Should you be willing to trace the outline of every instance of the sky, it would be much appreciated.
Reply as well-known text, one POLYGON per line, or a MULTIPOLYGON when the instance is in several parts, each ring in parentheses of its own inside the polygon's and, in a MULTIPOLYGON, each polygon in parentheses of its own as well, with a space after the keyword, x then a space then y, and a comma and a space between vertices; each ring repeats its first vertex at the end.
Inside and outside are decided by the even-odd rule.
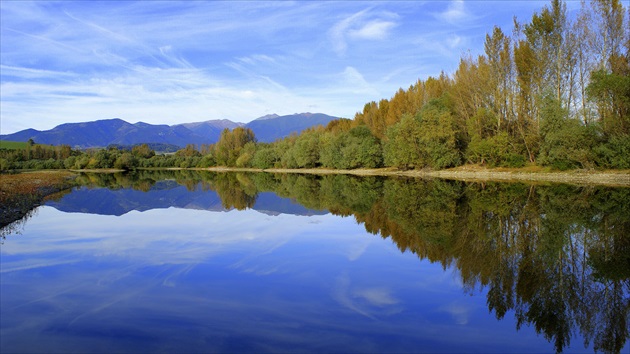
MULTIPOLYGON (((351 118, 368 102, 392 97, 399 88, 407 88, 418 80, 445 73, 453 74, 462 55, 482 53, 485 36, 496 25, 511 34, 514 16, 523 23, 549 2, 534 1, 272 1, 137 1, 28 1, 0 0, 0 133, 8 134, 29 128, 48 130, 60 124, 119 118, 131 123, 174 124, 220 119, 246 123, 258 117, 274 113, 281 115, 308 112, 351 118)), ((569 11, 580 2, 568 2, 569 11)))

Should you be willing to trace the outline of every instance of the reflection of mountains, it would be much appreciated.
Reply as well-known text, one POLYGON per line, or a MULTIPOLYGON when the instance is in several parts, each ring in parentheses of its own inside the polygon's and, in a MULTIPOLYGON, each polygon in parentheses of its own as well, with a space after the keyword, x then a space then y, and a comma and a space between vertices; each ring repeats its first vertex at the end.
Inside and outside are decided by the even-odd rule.
MULTIPOLYGON (((126 188, 115 190, 104 188, 95 188, 81 187, 57 201, 50 201, 46 204, 64 212, 76 212, 105 215, 114 215, 119 216, 134 210, 143 211, 173 207, 177 208, 214 211, 225 211, 230 209, 223 206, 221 198, 215 190, 203 190, 199 185, 192 191, 172 180, 156 182, 148 192, 126 188)), ((268 215, 288 214, 299 215, 322 215, 329 212, 309 209, 286 198, 282 198, 271 192, 262 192, 257 194, 253 209, 268 215)))

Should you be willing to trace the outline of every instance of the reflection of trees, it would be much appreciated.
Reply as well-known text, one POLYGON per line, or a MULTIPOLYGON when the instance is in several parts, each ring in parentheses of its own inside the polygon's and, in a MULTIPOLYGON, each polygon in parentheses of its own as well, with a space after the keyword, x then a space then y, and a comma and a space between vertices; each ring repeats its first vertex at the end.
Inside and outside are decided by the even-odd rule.
POLYGON ((38 206, 43 202, 47 200, 59 200, 65 195, 70 193, 71 189, 65 189, 63 190, 43 197, 37 193, 34 193, 27 197, 21 196, 13 196, 17 198, 3 198, 3 208, 1 209, 0 226, 0 245, 4 239, 5 240, 8 235, 15 234, 19 234, 24 227, 27 221, 36 214, 38 206))
POLYGON ((29 219, 36 214, 37 209, 36 207, 21 214, 21 218, 17 220, 11 222, 7 224, 0 228, 0 245, 7 237, 12 234, 19 234, 23 230, 24 226, 29 219))
MULTIPOLYGON (((479 285, 488 286, 487 304, 499 319, 512 309, 515 313, 518 327, 526 323, 532 325, 549 340, 554 342, 557 352, 567 346, 577 326, 587 342, 594 339, 594 347, 599 350, 617 352, 622 348, 628 334, 627 324, 629 305, 630 276, 618 271, 628 268, 628 248, 607 253, 622 255, 620 259, 614 261, 613 271, 604 278, 598 276, 592 262, 598 258, 596 250, 610 243, 628 243, 629 216, 618 220, 608 226, 600 221, 610 218, 609 213, 596 207, 597 198, 617 198, 627 190, 594 189, 562 186, 558 187, 525 187, 521 185, 494 185, 483 187, 469 184, 466 189, 465 227, 457 238, 459 244, 453 253, 464 283, 471 289, 479 285)), ((627 196, 622 198, 628 203, 627 196)))
POLYGON ((257 196, 257 191, 253 182, 249 177, 243 174, 216 174, 209 185, 213 188, 221 198, 223 207, 227 209, 234 208, 238 210, 243 210, 254 206, 257 196))
POLYGON ((156 174, 152 175, 146 171, 141 171, 137 173, 81 173, 77 178, 77 182, 81 185, 89 187, 96 187, 114 189, 114 190, 126 188, 130 188, 144 192, 148 192, 158 180, 164 179, 164 174, 156 174))
POLYGON ((122 174, 82 175, 82 182, 112 188, 132 188, 145 191, 156 187, 156 181, 164 179, 174 180, 192 190, 215 190, 220 197, 225 208, 245 209, 254 206, 258 192, 271 191, 282 197, 289 198, 311 209, 328 210, 337 215, 353 216, 371 233, 391 238, 402 251, 411 251, 420 258, 457 268, 467 292, 486 287, 488 308, 500 319, 510 312, 514 313, 517 326, 530 325, 554 344, 557 351, 562 351, 578 331, 596 350, 618 353, 627 341, 630 306, 630 189, 568 186, 541 186, 493 183, 473 184, 436 180, 328 175, 221 173, 161 170, 122 174))
POLYGON ((353 215, 369 232, 393 239, 401 250, 414 252, 419 258, 456 266, 467 290, 486 287, 488 308, 501 320, 510 310, 514 313, 518 328, 525 324, 532 326, 554 344, 557 351, 562 351, 578 329, 588 343, 593 340, 594 349, 609 352, 619 352, 627 340, 630 305, 630 211, 626 210, 630 204, 630 195, 627 189, 561 186, 531 186, 520 184, 468 184, 438 180, 362 178, 337 175, 325 176, 283 175, 272 176, 264 174, 255 180, 266 190, 271 190, 284 197, 292 198, 308 208, 327 209, 338 215, 353 215))

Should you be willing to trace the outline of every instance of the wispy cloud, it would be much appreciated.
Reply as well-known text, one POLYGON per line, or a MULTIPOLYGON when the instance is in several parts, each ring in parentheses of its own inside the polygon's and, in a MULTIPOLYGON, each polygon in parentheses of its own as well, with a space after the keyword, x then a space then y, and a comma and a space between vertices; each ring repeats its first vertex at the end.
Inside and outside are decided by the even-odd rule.
POLYGON ((251 65, 264 64, 276 63, 276 59, 264 54, 253 54, 253 55, 242 57, 237 58, 238 61, 247 64, 251 65))
POLYGON ((341 79, 342 87, 351 87, 353 92, 360 92, 373 91, 374 89, 371 84, 369 84, 361 73, 354 67, 348 66, 344 70, 341 74, 341 79))
POLYGON ((348 30, 348 34, 350 38, 362 39, 375 40, 382 40, 387 38, 389 34, 391 29, 396 25, 394 22, 377 20, 374 20, 367 23, 361 27, 357 29, 348 30))
POLYGON ((26 128, 48 129, 62 123, 117 117, 132 121, 167 124, 225 118, 244 122, 267 113, 287 114, 315 109, 327 114, 350 117, 368 101, 391 97, 399 87, 407 87, 418 79, 456 67, 461 51, 483 51, 483 36, 489 31, 500 9, 509 22, 515 14, 526 19, 536 7, 519 3, 526 13, 513 13, 509 6, 491 6, 483 2, 334 2, 55 2, 32 2, 2 1, 0 30, 0 110, 3 134, 26 128))
MULTIPOLYGON (((370 9, 365 9, 349 16, 335 23, 330 30, 329 33, 333 50, 339 55, 345 54, 348 44, 348 39, 363 40, 381 40, 385 39, 389 36, 391 29, 395 27, 396 23, 390 20, 386 20, 373 13, 370 9)), ((387 17, 393 17, 388 12, 387 17)))
POLYGON ((443 12, 436 14, 437 17, 448 22, 453 23, 466 19, 469 15, 466 10, 465 4, 463 0, 453 0, 449 5, 447 9, 443 12))
POLYGON ((11 77, 24 80, 25 79, 47 78, 51 78, 55 79, 64 78, 76 77, 76 74, 71 72, 65 72, 50 70, 33 68, 21 67, 6 65, 0 65, 0 71, 2 76, 11 77))

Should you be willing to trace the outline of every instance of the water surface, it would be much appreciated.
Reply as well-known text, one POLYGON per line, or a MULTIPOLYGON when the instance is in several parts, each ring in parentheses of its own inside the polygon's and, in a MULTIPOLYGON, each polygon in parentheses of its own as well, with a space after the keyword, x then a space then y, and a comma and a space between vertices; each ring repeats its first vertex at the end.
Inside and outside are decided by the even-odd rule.
POLYGON ((81 178, 85 185, 38 208, 28 220, 8 230, 0 250, 0 348, 2 352, 550 352, 626 351, 630 302, 630 190, 559 185, 485 184, 370 177, 234 174, 147 172, 133 175, 86 175, 81 178))

